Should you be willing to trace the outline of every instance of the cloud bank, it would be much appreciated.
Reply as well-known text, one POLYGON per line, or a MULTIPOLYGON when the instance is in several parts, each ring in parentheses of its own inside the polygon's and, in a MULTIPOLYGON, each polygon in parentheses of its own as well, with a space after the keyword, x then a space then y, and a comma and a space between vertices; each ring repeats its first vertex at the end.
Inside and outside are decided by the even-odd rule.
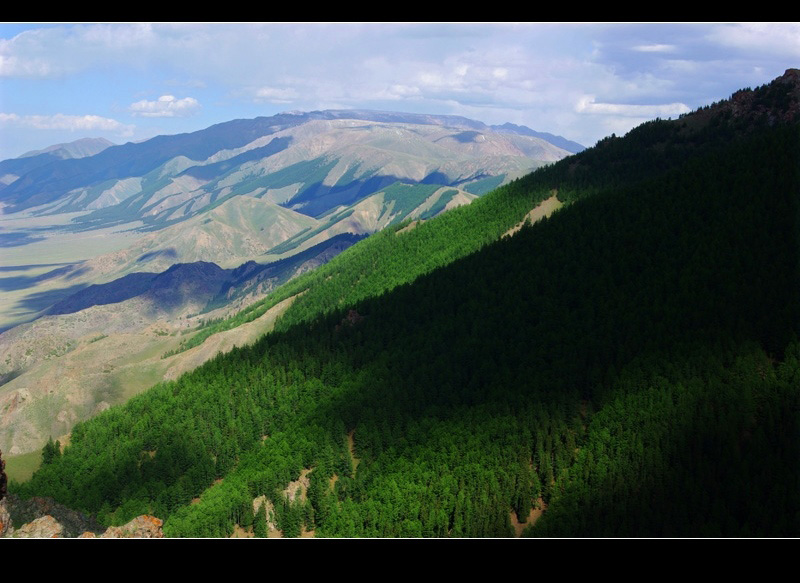
POLYGON ((63 99, 86 100, 80 106, 123 124, 136 118, 136 139, 197 129, 232 119, 269 115, 288 109, 305 111, 332 108, 365 108, 468 116, 490 124, 510 122, 560 134, 589 146, 612 131, 621 134, 648 118, 676 115, 726 97, 738 88, 763 84, 800 62, 800 23, 687 24, 681 23, 620 24, 450 23, 160 23, 52 25, 4 33, 0 24, 0 72, 6 98, 1 108, 21 115, 51 117, 77 108, 62 104, 63 99), (192 96, 175 96, 175 91, 190 91, 192 96), (43 92, 54 98, 41 100, 43 92))
POLYGON ((68 115, 64 114, 44 115, 20 115, 13 113, 0 113, 0 125, 40 130, 96 131, 106 131, 116 133, 122 136, 131 136, 135 126, 124 124, 116 120, 95 115, 68 115))
POLYGON ((132 104, 129 108, 130 113, 135 116, 150 117, 183 117, 195 114, 200 107, 199 103, 195 98, 189 97, 178 99, 172 95, 163 95, 154 101, 141 100, 132 104))

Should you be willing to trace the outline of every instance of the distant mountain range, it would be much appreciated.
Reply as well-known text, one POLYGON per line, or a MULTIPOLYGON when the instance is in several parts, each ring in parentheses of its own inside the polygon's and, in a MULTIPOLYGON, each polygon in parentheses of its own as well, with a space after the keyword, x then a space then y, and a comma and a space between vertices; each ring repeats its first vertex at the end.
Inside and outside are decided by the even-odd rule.
POLYGON ((18 296, 10 326, 29 320, 0 334, 0 405, 19 402, 19 390, 31 391, 27 405, 13 405, 0 426, 0 446, 16 454, 37 447, 50 433, 67 431, 73 420, 92 416, 101 403, 116 403, 176 370, 177 362, 203 362, 193 353, 161 362, 158 356, 181 350, 191 328, 210 319, 226 317, 291 279, 320 266, 368 235, 408 220, 423 221, 479 198, 484 193, 582 148, 566 139, 514 125, 492 126, 462 117, 356 110, 330 110, 230 121, 195 132, 116 146, 104 140, 88 139, 53 146, 0 163, 0 220, 0 244, 15 247, 23 265, 5 267, 23 270, 48 261, 37 254, 37 242, 65 237, 64 251, 69 251, 71 233, 103 241, 111 230, 122 231, 130 242, 120 250, 73 259, 28 275, 0 276, 0 287, 18 296), (30 405, 43 397, 39 385, 66 399, 61 422, 32 414, 30 405), (123 364, 116 364, 120 349, 98 350, 103 346, 123 346, 135 334, 138 348, 123 364), (153 371, 134 379, 130 373, 134 366, 153 371), (84 396, 75 402, 77 386, 84 396))
MULTIPOLYGON (((576 143, 518 126, 491 126, 461 117, 355 110, 330 110, 230 121, 195 132, 115 146, 104 140, 80 140, 0 162, 0 207, 4 217, 38 217, 7 230, 0 223, 0 246, 24 246, 59 232, 93 232, 111 227, 139 233, 135 243, 122 250, 37 277, 49 284, 53 303, 66 297, 57 290, 76 290, 77 286, 104 283, 136 271, 161 272, 174 264, 206 260, 230 269, 245 261, 271 261, 312 247, 340 234, 365 235, 410 218, 427 218, 470 201, 496 187, 580 148, 576 143), (75 213, 66 225, 56 218, 64 213, 75 213)), ((45 308, 39 300, 34 305, 40 311, 45 308)))
MULTIPOLYGON (((490 126, 460 117, 352 110, 330 110, 310 113, 294 113, 221 123, 193 133, 156 137, 145 142, 103 147, 96 155, 63 159, 64 145, 54 146, 52 151, 0 163, 4 186, 0 187, 0 201, 7 205, 6 214, 30 209, 37 214, 90 210, 95 211, 80 221, 85 227, 140 219, 156 228, 194 215, 223 198, 241 194, 268 199, 316 217, 340 205, 349 204, 396 182, 435 184, 486 189, 475 183, 483 179, 518 175, 546 162, 553 162, 581 148, 576 143, 518 126, 490 126)), ((74 143, 69 151, 88 151, 88 145, 74 143)))

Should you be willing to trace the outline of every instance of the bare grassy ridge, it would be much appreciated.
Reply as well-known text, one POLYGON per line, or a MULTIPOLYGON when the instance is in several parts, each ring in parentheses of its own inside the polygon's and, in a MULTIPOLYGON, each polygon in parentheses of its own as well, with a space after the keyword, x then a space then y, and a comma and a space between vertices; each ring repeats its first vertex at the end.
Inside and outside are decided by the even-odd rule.
MULTIPOLYGON (((0 423, 0 449, 9 452, 12 465, 17 466, 16 457, 27 452, 37 453, 48 437, 67 434, 75 422, 84 420, 113 405, 122 403, 162 380, 176 378, 222 352, 251 343, 273 327, 276 319, 290 306, 295 298, 287 298, 255 320, 233 331, 218 334, 202 345, 167 359, 160 358, 165 351, 176 348, 181 338, 179 333, 190 328, 192 320, 179 319, 148 324, 141 328, 110 333, 95 341, 94 336, 99 327, 81 336, 74 349, 58 358, 44 360, 0 388, 0 409, 3 413, 0 423)), ((28 469, 36 465, 30 458, 24 458, 19 463, 21 477, 29 476, 28 469)), ((87 312, 96 311, 102 314, 117 308, 95 307, 66 317, 79 318, 87 312)))

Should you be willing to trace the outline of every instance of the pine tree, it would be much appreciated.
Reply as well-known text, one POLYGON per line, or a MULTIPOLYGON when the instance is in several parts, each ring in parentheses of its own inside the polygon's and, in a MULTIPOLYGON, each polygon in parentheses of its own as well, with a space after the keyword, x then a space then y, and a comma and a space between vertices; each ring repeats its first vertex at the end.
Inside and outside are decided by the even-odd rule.
POLYGON ((56 451, 58 451, 55 443, 53 441, 51 436, 45 445, 42 450, 42 465, 47 465, 51 463, 56 457, 56 451))
POLYGON ((254 517, 253 526, 254 535, 258 538, 266 538, 268 534, 266 515, 266 510, 265 505, 260 506, 254 517))

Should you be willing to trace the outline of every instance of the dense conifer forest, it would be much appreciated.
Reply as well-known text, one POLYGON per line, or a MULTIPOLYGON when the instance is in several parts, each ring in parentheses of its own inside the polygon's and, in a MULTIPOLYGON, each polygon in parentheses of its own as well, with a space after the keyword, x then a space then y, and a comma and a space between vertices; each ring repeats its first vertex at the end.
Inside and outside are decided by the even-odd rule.
POLYGON ((324 266, 288 284, 235 319, 211 326, 232 328, 285 298, 301 293, 270 334, 75 427, 62 456, 50 449, 43 466, 28 483, 9 486, 22 496, 45 495, 116 525, 145 512, 163 518, 167 536, 227 537, 239 526, 266 537, 268 518, 288 537, 312 530, 319 537, 513 537, 513 520, 542 515, 522 536, 779 536, 800 536, 800 272, 797 267, 800 244, 800 128, 797 117, 768 115, 797 109, 798 85, 777 82, 752 91, 750 114, 731 114, 725 102, 676 120, 656 120, 493 191, 471 204, 407 229, 402 224, 361 241, 324 266), (501 236, 553 192, 566 207, 510 237, 501 236), (306 494, 290 500, 282 491, 303 473, 310 479, 306 494), (253 500, 263 495, 272 502, 272 516, 253 510, 253 500))

